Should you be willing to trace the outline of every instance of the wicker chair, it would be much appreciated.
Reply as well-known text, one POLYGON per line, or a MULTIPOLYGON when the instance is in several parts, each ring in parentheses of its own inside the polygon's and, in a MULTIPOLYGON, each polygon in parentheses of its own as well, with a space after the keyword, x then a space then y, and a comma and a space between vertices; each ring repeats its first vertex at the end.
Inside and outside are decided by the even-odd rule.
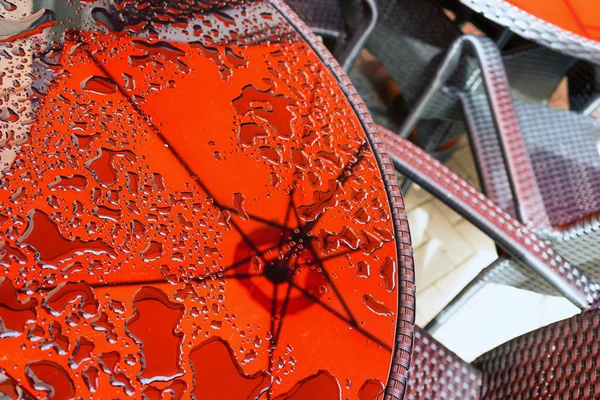
MULTIPOLYGON (((600 221, 597 216, 600 211, 600 158, 596 144, 600 127, 596 119, 569 112, 552 109, 542 105, 512 100, 508 83, 497 48, 489 39, 464 35, 454 43, 434 78, 402 128, 402 132, 413 130, 420 116, 429 112, 431 100, 441 93, 448 99, 457 99, 463 110, 484 192, 496 204, 509 215, 525 225, 573 267, 596 279, 600 276, 600 250, 592 244, 600 241, 600 221), (459 64, 462 52, 467 46, 471 48, 479 61, 486 93, 449 88, 445 84, 459 64)), ((487 282, 501 283, 548 294, 556 294, 556 290, 540 283, 541 280, 520 268, 514 257, 502 257, 484 270, 428 325, 428 329, 436 329, 468 298, 472 296, 487 282)), ((547 274, 549 266, 535 270, 543 276, 547 274)), ((470 218, 474 224, 481 227, 483 222, 470 218)), ((402 161, 398 159, 397 167, 402 170, 402 161)), ((448 193, 439 192, 443 201, 448 193)))
MULTIPOLYGON (((383 66, 401 90, 401 96, 388 107, 388 115, 384 117, 381 110, 387 108, 378 101, 373 89, 358 71, 352 71, 351 78, 378 123, 393 131, 399 130, 406 116, 417 104, 428 84, 434 77, 444 55, 454 41, 463 36, 457 20, 453 20, 445 13, 437 0, 378 0, 379 18, 365 46, 383 66)), ((548 99, 566 73, 576 63, 574 58, 528 42, 505 50, 503 57, 514 93, 520 99, 539 102, 548 99)), ((437 95, 428 107, 428 111, 419 122, 416 130, 402 131, 403 137, 409 138, 442 161, 452 154, 453 148, 450 144, 465 132, 461 108, 456 99, 437 95)), ((465 57, 461 62, 461 66, 448 82, 454 86, 474 89, 481 85, 476 59, 465 57)), ((496 41, 506 43, 504 36, 499 36, 496 41)))
MULTIPOLYGON (((480 229, 497 243, 507 254, 485 269, 451 304, 454 308, 460 305, 459 299, 472 293, 486 281, 481 276, 504 283, 539 292, 563 295, 581 309, 595 307, 600 298, 600 286, 576 266, 568 262, 534 232, 445 166, 418 147, 388 130, 380 128, 384 143, 397 171, 414 181, 480 229)), ((447 316, 450 310, 435 317, 439 323, 447 316)))
POLYGON ((375 25, 378 16, 375 0, 284 0, 290 7, 311 29, 316 34, 321 36, 329 49, 345 71, 349 71, 375 25))
POLYGON ((586 61, 578 61, 571 70, 567 73, 568 81, 569 107, 572 110, 588 115, 595 111, 600 105, 600 68, 596 65, 586 61))
MULTIPOLYGON (((442 56, 454 40, 461 35, 459 27, 445 15, 436 0, 413 1, 409 0, 378 0, 379 17, 376 25, 366 44, 366 48, 385 69, 401 90, 401 94, 388 106, 377 103, 377 96, 373 96, 374 89, 359 71, 352 71, 350 76, 357 89, 366 102, 376 121, 391 130, 397 130, 410 110, 416 103, 429 81, 433 76, 442 56)), ((433 116, 420 122, 414 140, 428 152, 434 152, 439 145, 456 137, 464 132, 464 124, 449 124, 433 116)), ((452 153, 448 152, 443 154, 436 154, 439 158, 452 153)))
POLYGON ((600 392, 600 356, 598 352, 598 336, 600 332, 600 310, 591 310, 520 336, 484 354, 470 364, 461 359, 420 328, 416 327, 407 389, 404 400, 441 399, 445 400, 538 398, 567 399, 599 398, 600 392))

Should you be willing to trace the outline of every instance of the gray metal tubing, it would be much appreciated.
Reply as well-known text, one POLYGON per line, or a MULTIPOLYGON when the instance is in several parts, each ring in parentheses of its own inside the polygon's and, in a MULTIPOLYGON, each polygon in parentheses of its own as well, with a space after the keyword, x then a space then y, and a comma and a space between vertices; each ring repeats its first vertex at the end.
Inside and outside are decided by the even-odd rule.
MULTIPOLYGON (((374 28, 378 17, 378 12, 375 0, 362 0, 365 8, 365 12, 357 27, 353 28, 353 33, 347 43, 342 49, 340 54, 336 54, 336 58, 339 62, 345 72, 349 72, 360 52, 365 45, 366 41, 374 28)), ((342 1, 342 7, 346 1, 342 1)))
POLYGON ((489 271, 495 268, 497 264, 503 262, 503 259, 497 259, 485 268, 472 280, 423 328, 431 334, 433 334, 442 326, 461 308, 482 289, 486 282, 485 278, 489 271))

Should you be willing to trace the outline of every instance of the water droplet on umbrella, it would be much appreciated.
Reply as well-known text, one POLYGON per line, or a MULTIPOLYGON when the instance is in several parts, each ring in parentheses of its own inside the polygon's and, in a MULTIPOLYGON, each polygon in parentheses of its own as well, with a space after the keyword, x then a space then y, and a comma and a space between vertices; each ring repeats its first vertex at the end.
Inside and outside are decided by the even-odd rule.
POLYGON ((270 146, 260 146, 259 149, 260 154, 267 160, 272 163, 275 164, 279 164, 281 161, 281 154, 275 149, 270 146))
POLYGON ((267 137, 267 133, 263 127, 252 122, 241 124, 238 130, 238 139, 240 143, 246 146, 252 146, 254 143, 256 138, 262 138, 267 137))
POLYGON ((166 387, 161 389, 151 385, 146 387, 143 392, 143 398, 147 400, 158 400, 165 399, 169 398, 174 400, 178 400, 182 399, 187 390, 187 384, 184 380, 177 379, 170 384, 166 387))
POLYGON ((88 150, 91 146, 94 141, 100 137, 100 134, 96 132, 97 133, 89 134, 89 135, 77 133, 73 134, 73 142, 77 149, 83 151, 88 150))
POLYGON ((145 261, 152 261, 157 259, 162 256, 163 252, 163 244, 155 241, 150 241, 147 246, 143 251, 141 255, 145 261))
POLYGON ((9 107, 4 107, 0 109, 0 121, 5 122, 16 123, 19 119, 19 115, 13 110, 9 107))
POLYGON ((104 27, 110 31, 116 32, 120 32, 124 29, 125 25, 118 17, 110 11, 104 8, 100 7, 95 7, 89 12, 95 22, 100 26, 104 27))
POLYGON ((104 372, 110 375, 110 382, 112 386, 118 387, 122 387, 127 395, 130 396, 134 393, 134 389, 132 385, 130 380, 125 373, 117 371, 117 365, 120 361, 120 354, 115 351, 111 352, 103 353, 99 356, 99 364, 104 372))
POLYGON ((58 321, 54 321, 48 326, 48 331, 51 337, 43 339, 40 343, 40 347, 43 351, 52 348, 60 355, 64 355, 68 352, 70 345, 69 339, 64 335, 62 331, 62 327, 58 321))
POLYGON ((75 387, 68 373, 58 364, 54 362, 46 360, 34 361, 27 364, 25 372, 29 383, 37 390, 47 392, 49 398, 66 399, 74 398, 76 394, 75 387))
POLYGON ((85 165, 93 174, 97 181, 104 186, 108 186, 114 184, 118 178, 118 173, 115 167, 115 158, 126 158, 130 162, 134 162, 136 158, 135 154, 128 150, 120 150, 118 151, 105 148, 100 148, 98 151, 97 156, 85 163, 85 165))
POLYGON ((57 189, 67 190, 68 189, 73 189, 79 191, 83 190, 87 185, 87 177, 80 175, 73 175, 69 176, 60 176, 56 177, 55 181, 49 184, 48 188, 52 190, 57 189))
POLYGON ((110 220, 115 222, 119 220, 121 218, 122 212, 121 210, 108 207, 104 206, 96 206, 93 210, 93 214, 98 217, 104 219, 110 220))
POLYGON ((238 364, 234 353, 229 344, 220 338, 216 337, 207 340, 190 351, 189 359, 194 371, 194 386, 192 390, 193 396, 198 399, 212 398, 215 392, 223 399, 254 399, 259 398, 261 394, 268 390, 271 384, 271 376, 262 370, 252 375, 246 375, 238 364))
POLYGON ((64 312, 69 304, 76 301, 80 301, 78 309, 82 316, 89 318, 97 313, 99 304, 95 297, 93 290, 87 282, 81 281, 77 282, 67 282, 63 283, 48 293, 42 302, 42 306, 51 314, 57 316, 64 312))
POLYGON ((358 400, 376 400, 380 399, 380 396, 384 393, 385 387, 383 383, 379 380, 375 379, 367 379, 363 384, 359 390, 358 395, 358 400))
POLYGON ((84 337, 77 338, 77 340, 73 354, 69 359, 68 363, 71 368, 76 369, 85 361, 91 359, 93 350, 94 350, 95 346, 93 342, 84 337))
POLYGON ((112 299, 114 300, 110 300, 108 304, 110 309, 115 313, 118 314, 124 314, 126 309, 124 303, 120 301, 116 300, 112 299))
POLYGON ((313 195, 314 204, 299 207, 298 211, 302 217, 308 221, 313 221, 322 213, 329 208, 335 207, 337 204, 337 197, 343 190, 341 184, 336 180, 330 180, 328 184, 328 190, 324 192, 322 191, 315 191, 313 195))
POLYGON ((82 375, 84 382, 88 388, 92 393, 96 392, 98 386, 99 370, 93 366, 89 366, 82 371, 82 375))
POLYGON ((377 300, 370 294, 364 294, 363 297, 363 301, 366 306, 375 314, 385 316, 389 316, 393 315, 393 311, 384 303, 377 300))
POLYGON ((142 361, 143 369, 139 376, 140 381, 144 384, 160 381, 170 380, 183 374, 180 362, 180 358, 183 334, 175 331, 184 313, 184 305, 170 301, 164 292, 154 287, 143 287, 135 294, 133 305, 136 313, 127 321, 126 330, 140 346, 139 354, 142 361))
POLYGON ((236 192, 233 196, 233 204, 238 214, 242 220, 248 220, 249 218, 244 208, 245 197, 242 193, 238 193, 236 192))
POLYGON ((359 278, 368 278, 370 275, 370 266, 368 262, 363 260, 358 263, 356 273, 359 278))
POLYGON ((118 89, 117 85, 110 79, 102 76, 91 76, 84 80, 81 84, 81 88, 86 91, 98 94, 107 95, 114 94, 118 89))
POLYGON ((107 341, 112 344, 116 342, 118 337, 114 330, 114 325, 110 321, 107 313, 102 311, 98 317, 91 321, 90 325, 97 331, 104 332, 107 341))
POLYGON ((3 321, 0 325, 0 338, 19 336, 24 330, 26 325, 37 320, 37 314, 36 307, 38 303, 36 299, 31 299, 21 302, 17 297, 17 293, 11 281, 7 277, 0 279, 0 321, 3 321))
POLYGON ((247 60, 241 55, 240 54, 236 54, 234 50, 230 47, 226 47, 225 50, 225 57, 228 62, 235 68, 239 68, 246 67, 248 64, 247 60))
POLYGON ((396 267, 395 260, 391 257, 387 256, 379 270, 379 275, 383 280, 387 291, 391 292, 395 289, 396 283, 396 267))
POLYGON ((262 91, 251 85, 243 88, 240 96, 232 101, 235 110, 242 115, 252 112, 270 123, 278 136, 288 139, 293 137, 293 126, 292 122, 295 118, 289 108, 296 104, 292 99, 280 94, 275 95, 271 93, 271 88, 262 91))

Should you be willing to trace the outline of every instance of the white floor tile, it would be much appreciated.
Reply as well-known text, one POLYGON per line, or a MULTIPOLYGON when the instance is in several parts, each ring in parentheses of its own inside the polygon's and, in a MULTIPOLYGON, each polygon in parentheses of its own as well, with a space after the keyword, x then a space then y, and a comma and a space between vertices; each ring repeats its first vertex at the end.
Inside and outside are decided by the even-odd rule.
POLYGON ((495 251, 478 251, 466 261, 435 282, 435 286, 447 297, 453 298, 487 266, 498 257, 495 251))
POLYGON ((436 238, 430 240, 418 248, 414 250, 414 254, 416 281, 417 288, 424 290, 435 283, 439 279, 454 269, 454 265, 441 249, 441 241, 436 238))
POLYGON ((431 202, 433 207, 437 208, 440 213, 447 219, 449 223, 453 226, 459 223, 464 220, 460 215, 446 205, 439 201, 434 201, 436 202, 431 202))
POLYGON ((570 316, 574 310, 557 299, 548 300, 546 296, 502 285, 488 284, 471 299, 434 334, 435 338, 467 361, 471 361, 483 353, 513 338, 545 325, 540 323, 540 317, 545 308, 549 313, 547 321, 552 322, 570 316), (550 308, 556 304, 561 304, 558 310, 550 308))
POLYGON ((496 247, 494 241, 482 232, 469 222, 465 220, 462 220, 454 226, 457 234, 461 236, 464 240, 468 242, 473 249, 478 252, 496 252, 496 247))
POLYGON ((418 248, 424 243, 430 240, 431 238, 427 232, 427 228, 429 220, 429 216, 427 212, 420 207, 416 207, 408 212, 408 218, 412 242, 413 248, 418 248))
POLYGON ((473 254, 474 250, 467 241, 463 239, 461 235, 457 235, 456 231, 445 213, 433 202, 430 202, 421 206, 426 211, 429 216, 428 224, 426 229, 427 233, 431 236, 432 240, 435 239, 439 241, 440 251, 451 261, 452 265, 458 265, 467 259, 473 254))
POLYGON ((419 186, 415 184, 413 184, 408 192, 405 196, 405 200, 406 208, 409 212, 413 209, 433 199, 434 199, 432 195, 419 186))
POLYGON ((417 290, 416 305, 420 319, 421 319, 420 324, 417 325, 423 326, 436 315, 450 299, 443 295, 436 286, 432 286, 420 292, 418 285, 417 290))

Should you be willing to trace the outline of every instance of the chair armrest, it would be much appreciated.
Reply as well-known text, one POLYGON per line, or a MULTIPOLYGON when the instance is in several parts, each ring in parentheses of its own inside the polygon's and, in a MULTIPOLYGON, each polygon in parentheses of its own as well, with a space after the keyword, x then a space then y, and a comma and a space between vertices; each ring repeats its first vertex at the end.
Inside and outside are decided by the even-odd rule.
POLYGON ((568 299, 581 309, 595 307, 599 299, 599 284, 564 260, 530 230, 438 161, 413 144, 380 126, 383 143, 397 171, 421 186, 480 229, 518 261, 533 270, 568 299))

